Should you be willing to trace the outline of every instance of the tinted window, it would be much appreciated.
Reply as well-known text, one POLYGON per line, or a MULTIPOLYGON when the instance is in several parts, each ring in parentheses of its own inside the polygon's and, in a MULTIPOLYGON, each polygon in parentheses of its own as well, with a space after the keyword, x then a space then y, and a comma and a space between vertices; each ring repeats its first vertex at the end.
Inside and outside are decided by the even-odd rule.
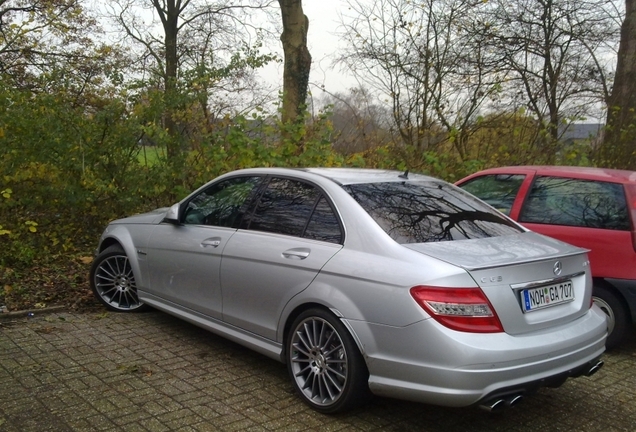
POLYGON ((399 243, 415 243, 493 237, 521 232, 521 229, 508 220, 479 201, 450 185, 439 182, 396 182, 391 183, 356 184, 344 187, 390 236, 399 243))
POLYGON ((518 174, 513 175, 501 174, 496 175, 485 175, 474 179, 459 186, 463 189, 481 199, 503 213, 508 215, 511 209, 518 191, 526 175, 518 174))
POLYGON ((189 224, 208 225, 238 228, 242 217, 248 206, 252 195, 262 180, 262 177, 240 177, 222 181, 211 186, 197 195, 187 203, 183 217, 184 223, 189 224))
POLYGON ((324 196, 322 196, 319 200, 308 224, 303 237, 316 240, 335 243, 342 243, 342 231, 338 219, 333 210, 324 196))
POLYGON ((622 185, 612 183, 553 177, 538 177, 535 181, 524 204, 520 217, 521 222, 624 230, 630 230, 630 225, 625 196, 622 185))
POLYGON ((314 209, 319 193, 313 186, 305 183, 288 179, 272 178, 262 195, 248 225, 248 229, 297 236, 301 236, 314 209))

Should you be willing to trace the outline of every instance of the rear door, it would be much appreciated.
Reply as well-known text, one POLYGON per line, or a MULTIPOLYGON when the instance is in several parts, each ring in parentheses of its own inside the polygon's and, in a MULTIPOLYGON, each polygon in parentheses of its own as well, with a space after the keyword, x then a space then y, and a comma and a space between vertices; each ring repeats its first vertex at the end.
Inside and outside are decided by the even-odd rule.
POLYGON ((628 260, 633 254, 629 213, 623 184, 607 182, 561 177, 537 175, 529 189, 517 220, 529 229, 590 250, 593 275, 600 277, 628 278, 632 274, 628 260))
POLYGON ((221 267, 221 282, 223 302, 223 321, 275 341, 280 314, 289 300, 308 286, 328 260, 342 248, 343 234, 339 220, 329 201, 322 191, 313 185, 293 179, 273 177, 262 194, 253 212, 246 217, 241 229, 230 238, 223 252, 221 267))

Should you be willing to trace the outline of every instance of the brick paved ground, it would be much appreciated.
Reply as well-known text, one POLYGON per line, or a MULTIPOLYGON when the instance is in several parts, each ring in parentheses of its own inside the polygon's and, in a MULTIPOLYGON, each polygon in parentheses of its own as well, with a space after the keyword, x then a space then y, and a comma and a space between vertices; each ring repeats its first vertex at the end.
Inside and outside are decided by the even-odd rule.
POLYGON ((630 341, 618 352, 605 355, 606 366, 595 377, 570 380, 559 389, 544 389, 515 408, 500 415, 491 415, 478 409, 452 409, 378 398, 359 410, 340 416, 326 416, 313 412, 295 396, 283 365, 163 313, 119 314, 100 312, 58 314, 0 320, 0 432, 83 431, 283 431, 317 430, 322 431, 494 431, 587 431, 636 430, 636 339, 630 341))

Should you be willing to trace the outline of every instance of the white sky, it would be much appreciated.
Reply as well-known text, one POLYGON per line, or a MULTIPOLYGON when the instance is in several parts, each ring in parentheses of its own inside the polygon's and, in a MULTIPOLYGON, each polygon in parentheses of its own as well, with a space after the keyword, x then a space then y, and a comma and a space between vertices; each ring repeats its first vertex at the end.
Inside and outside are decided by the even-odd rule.
MULTIPOLYGON (((310 91, 317 97, 321 92, 316 86, 324 85, 326 90, 330 92, 344 91, 357 85, 355 80, 338 67, 333 65, 333 59, 339 50, 339 41, 335 33, 340 23, 339 14, 346 11, 347 5, 345 0, 303 0, 303 9, 309 20, 308 47, 313 60, 310 73, 310 91)), ((266 82, 277 87, 282 87, 283 64, 268 65, 261 74, 266 82)), ((283 59, 282 47, 279 42, 277 53, 283 59)))

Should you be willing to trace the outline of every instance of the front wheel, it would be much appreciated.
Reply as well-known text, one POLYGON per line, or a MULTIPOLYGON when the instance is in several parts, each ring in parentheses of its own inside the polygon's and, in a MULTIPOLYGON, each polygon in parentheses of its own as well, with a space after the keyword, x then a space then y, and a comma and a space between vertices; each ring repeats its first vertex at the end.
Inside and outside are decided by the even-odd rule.
POLYGON ((107 248, 99 254, 91 266, 90 277, 91 289, 96 296, 108 309, 120 312, 127 311, 140 311, 148 308, 138 298, 136 283, 134 275, 128 257, 122 248, 118 245, 114 245, 107 248))
POLYGON ((300 314, 294 322, 287 337, 286 358, 289 373, 295 388, 305 403, 320 412, 329 414, 346 411, 364 402, 369 394, 368 383, 368 371, 363 358, 345 326, 331 313, 322 309, 310 309, 300 314))
POLYGON ((593 302, 608 316, 608 337, 605 345, 609 349, 617 347, 626 335, 630 325, 630 319, 627 311, 621 300, 609 289, 601 285, 595 285, 593 288, 593 302))

